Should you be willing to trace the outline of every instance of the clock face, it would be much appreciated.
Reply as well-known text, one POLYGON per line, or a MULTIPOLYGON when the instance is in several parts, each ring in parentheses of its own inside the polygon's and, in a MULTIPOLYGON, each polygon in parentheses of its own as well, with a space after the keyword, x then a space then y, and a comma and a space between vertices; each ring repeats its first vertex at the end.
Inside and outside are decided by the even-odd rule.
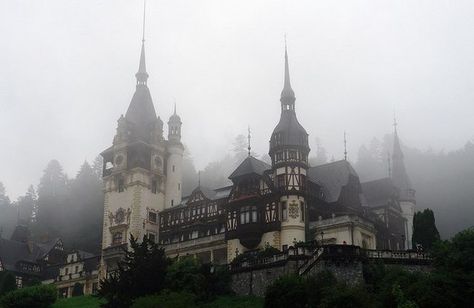
POLYGON ((124 158, 122 155, 117 155, 115 158, 115 164, 116 166, 120 166, 123 162, 124 158))

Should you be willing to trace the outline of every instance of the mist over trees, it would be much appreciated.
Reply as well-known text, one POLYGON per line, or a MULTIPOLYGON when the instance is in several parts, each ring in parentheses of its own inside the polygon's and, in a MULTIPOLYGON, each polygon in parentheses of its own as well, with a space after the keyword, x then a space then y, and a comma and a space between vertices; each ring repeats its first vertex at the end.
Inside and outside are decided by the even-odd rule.
MULTIPOLYGON (((463 148, 450 152, 427 150, 423 151, 418 149, 405 146, 402 139, 402 147, 406 168, 416 194, 417 203, 416 210, 428 208, 433 210, 436 220, 436 225, 442 238, 448 238, 460 231, 474 225, 474 145, 473 141, 468 141, 463 148)), ((389 163, 388 159, 391 155, 393 140, 393 134, 384 135, 383 141, 374 138, 368 146, 362 145, 359 151, 357 161, 354 166, 359 175, 361 182, 389 176, 389 163)))
MULTIPOLYGON (((34 239, 40 241, 59 237, 63 239, 66 248, 74 248, 97 253, 100 249, 103 217, 102 160, 100 156, 91 163, 83 162, 74 178, 70 178, 65 174, 61 165, 57 160, 50 161, 44 170, 37 189, 32 186, 15 201, 9 200, 7 188, 0 181, 0 232, 4 238, 9 238, 16 224, 20 223, 29 225, 34 239)), ((435 152, 431 150, 424 151, 402 145, 406 167, 417 196, 417 210, 428 208, 433 210, 437 227, 442 238, 450 237, 459 231, 474 225, 474 142, 467 142, 463 148, 449 152, 435 152)), ((194 164, 192 155, 186 148, 183 159, 183 196, 189 195, 199 184, 211 188, 217 188, 232 184, 228 177, 233 171, 248 155, 248 143, 246 135, 238 135, 227 153, 223 153, 221 158, 211 162, 198 173, 194 164)), ((362 145, 358 152, 357 159, 353 164, 359 175, 361 182, 389 176, 389 159, 392 150, 393 134, 386 134, 381 141, 374 137, 368 145, 362 145)), ((321 141, 315 137, 315 145, 309 159, 311 166, 327 163, 329 156, 321 141)), ((270 164, 270 158, 266 152, 262 155, 252 152, 253 156, 270 164)))
POLYGON ((8 238, 17 224, 28 225, 34 240, 41 242, 56 238, 62 238, 66 248, 72 248, 99 253, 102 233, 103 205, 103 198, 101 174, 101 161, 98 157, 94 162, 92 167, 88 162, 84 162, 75 178, 71 179, 64 173, 61 164, 56 160, 51 160, 45 168, 36 192, 33 186, 30 186, 24 196, 20 196, 16 202, 11 202, 6 195, 4 186, 0 184, 0 226, 4 231, 3 237, 8 238))

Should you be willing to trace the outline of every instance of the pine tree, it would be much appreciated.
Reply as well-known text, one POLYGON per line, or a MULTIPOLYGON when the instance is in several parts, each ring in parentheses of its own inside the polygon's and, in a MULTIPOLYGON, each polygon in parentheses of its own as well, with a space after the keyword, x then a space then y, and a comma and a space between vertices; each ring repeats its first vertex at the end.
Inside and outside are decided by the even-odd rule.
POLYGON ((50 238, 59 237, 64 226, 73 223, 73 222, 65 220, 65 214, 68 210, 67 206, 68 184, 67 176, 63 172, 60 163, 56 160, 52 160, 48 164, 40 181, 38 191, 37 212, 36 235, 43 239, 46 238, 50 238))
POLYGON ((107 303, 103 307, 129 307, 133 300, 139 297, 146 295, 156 294, 165 288, 165 282, 167 269, 170 263, 170 259, 166 258, 164 249, 154 242, 150 240, 145 236, 142 242, 140 243, 131 235, 130 242, 131 249, 125 251, 125 259, 119 263, 118 270, 110 275, 107 279, 101 281, 101 288, 99 291, 99 296, 106 299, 107 303))
POLYGON ((429 209, 426 209, 422 212, 416 212, 414 216, 413 223, 413 232, 412 241, 414 244, 418 244, 422 245, 424 249, 431 249, 434 243, 440 239, 439 233, 436 227, 434 215, 433 211, 429 209))

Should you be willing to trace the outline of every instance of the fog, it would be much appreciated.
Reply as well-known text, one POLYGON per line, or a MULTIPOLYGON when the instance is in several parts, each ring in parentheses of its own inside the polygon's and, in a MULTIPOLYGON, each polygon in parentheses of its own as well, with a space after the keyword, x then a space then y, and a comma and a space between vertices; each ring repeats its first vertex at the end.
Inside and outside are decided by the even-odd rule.
MULTIPOLYGON (((284 33, 287 37, 292 85, 297 97, 296 108, 299 120, 309 133, 314 155, 316 136, 335 159, 343 158, 343 131, 347 130, 349 159, 356 160, 359 147, 374 137, 381 138, 392 131, 393 113, 398 116, 399 134, 405 145, 422 150, 447 151, 460 148, 474 136, 472 120, 474 116, 474 36, 474 4, 470 1, 254 1, 181 1, 149 1, 147 5, 146 43, 148 82, 157 112, 166 123, 175 100, 183 123, 183 138, 199 170, 230 151, 236 134, 245 134, 249 125, 252 130, 252 149, 260 155, 268 152, 268 140, 280 114, 279 96, 283 85, 284 33)), ((1 0, 0 5, 0 129, 2 133, 0 157, 0 178, 12 199, 24 193, 30 184, 37 185, 47 163, 55 157, 69 175, 75 175, 84 160, 92 161, 101 151, 111 145, 118 117, 125 113, 135 88, 135 75, 139 58, 143 2, 136 0, 81 1, 71 0, 1 0)))

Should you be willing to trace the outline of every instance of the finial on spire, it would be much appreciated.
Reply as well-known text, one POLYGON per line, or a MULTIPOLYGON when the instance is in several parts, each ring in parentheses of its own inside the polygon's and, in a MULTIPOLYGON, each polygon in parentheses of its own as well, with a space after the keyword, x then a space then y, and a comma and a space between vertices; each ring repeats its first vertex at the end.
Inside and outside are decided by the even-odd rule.
POLYGON ((284 81, 284 85, 283 89, 281 93, 281 98, 280 100, 282 104, 282 110, 290 110, 294 111, 295 94, 291 86, 289 69, 287 45, 286 36, 286 35, 286 33, 284 37, 285 39, 285 66, 284 81))
POLYGON ((142 43, 146 42, 145 41, 145 28, 146 12, 146 0, 144 0, 144 5, 143 16, 143 20, 142 37, 142 43))
POLYGON ((347 160, 347 142, 346 135, 346 131, 344 131, 344 160, 348 161, 347 160))
POLYGON ((250 126, 248 126, 248 155, 250 158, 251 154, 251 133, 250 126))
POLYGON ((139 69, 135 76, 136 76, 137 80, 137 85, 146 85, 149 74, 146 72, 145 53, 144 45, 145 39, 145 20, 146 4, 146 0, 144 0, 143 24, 142 35, 142 42, 140 58, 139 65, 139 69))
POLYGON ((198 174, 198 187, 202 186, 201 185, 201 172, 199 169, 198 174))

